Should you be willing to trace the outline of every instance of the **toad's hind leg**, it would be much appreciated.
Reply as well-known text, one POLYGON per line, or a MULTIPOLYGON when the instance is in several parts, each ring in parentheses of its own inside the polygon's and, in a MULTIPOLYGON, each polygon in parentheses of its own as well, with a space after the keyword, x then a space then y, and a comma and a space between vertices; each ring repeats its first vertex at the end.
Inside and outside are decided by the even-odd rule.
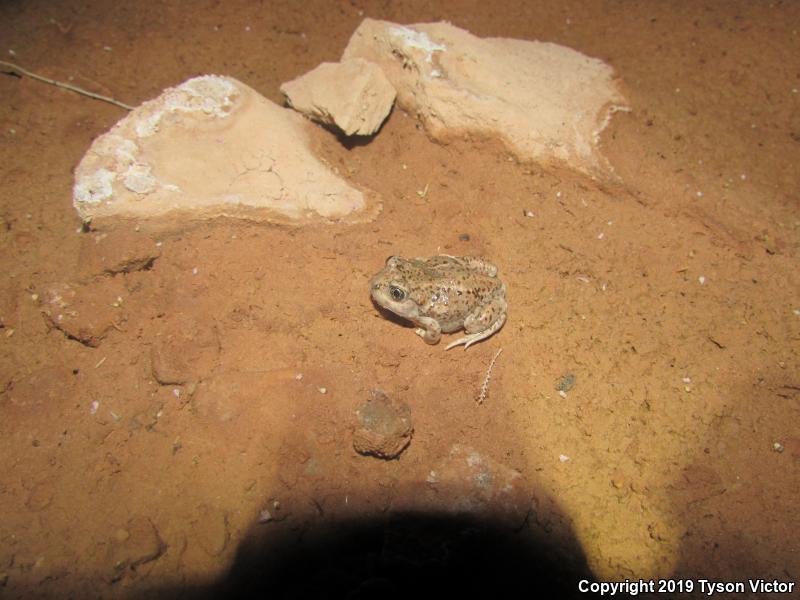
POLYGON ((496 298, 492 302, 485 306, 481 307, 477 311, 466 318, 464 324, 465 331, 467 335, 449 344, 445 349, 448 350, 463 343, 465 350, 471 345, 489 337, 501 329, 506 320, 506 316, 507 304, 504 298, 496 298))

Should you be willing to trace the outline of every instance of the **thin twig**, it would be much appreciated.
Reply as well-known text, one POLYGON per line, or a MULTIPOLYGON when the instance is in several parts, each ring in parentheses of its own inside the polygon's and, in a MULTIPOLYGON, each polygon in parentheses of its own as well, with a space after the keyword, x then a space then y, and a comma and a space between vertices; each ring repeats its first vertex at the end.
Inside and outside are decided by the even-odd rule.
POLYGON ((73 85, 55 80, 33 73, 15 64, 4 61, 0 61, 0 66, 6 67, 17 73, 45 83, 69 90, 82 95, 95 99, 106 102, 127 110, 133 110, 133 107, 112 98, 99 94, 94 93, 73 85))
POLYGON ((486 374, 477 403, 481 405, 486 398, 488 393, 490 380, 493 368, 497 359, 503 350, 501 347, 496 353, 490 363, 487 370, 486 374))

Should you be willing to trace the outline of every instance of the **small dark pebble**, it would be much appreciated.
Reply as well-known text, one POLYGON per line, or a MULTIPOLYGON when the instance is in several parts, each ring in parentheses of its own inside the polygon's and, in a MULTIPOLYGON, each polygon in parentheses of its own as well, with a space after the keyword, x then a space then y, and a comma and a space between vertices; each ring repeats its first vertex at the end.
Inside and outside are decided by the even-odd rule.
POLYGON ((463 233, 459 235, 459 240, 462 241, 470 241, 470 235, 467 233, 463 233))
POLYGON ((558 382, 556 386, 556 390, 560 392, 567 392, 573 388, 575 384, 576 380, 576 376, 572 373, 568 373, 561 378, 558 382))

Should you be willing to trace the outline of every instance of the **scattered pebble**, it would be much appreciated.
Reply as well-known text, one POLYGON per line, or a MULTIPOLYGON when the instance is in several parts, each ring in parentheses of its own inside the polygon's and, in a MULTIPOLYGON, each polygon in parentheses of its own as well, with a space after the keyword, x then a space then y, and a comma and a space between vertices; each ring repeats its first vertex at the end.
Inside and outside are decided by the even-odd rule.
POLYGON ((178 388, 174 388, 172 392, 173 394, 176 398, 180 398, 181 392, 182 391, 178 388))
POLYGON ((295 375, 295 379, 298 381, 302 380, 303 379, 303 375, 302 373, 298 373, 295 375))
POLYGON ((318 390, 321 394, 326 394, 327 392, 327 388, 323 387, 319 387, 318 390))
POLYGON ((470 241, 470 235, 467 233, 463 233, 459 235, 459 240, 462 241, 467 242, 465 241, 470 241))
POLYGON ((704 195, 702 191, 698 191, 697 190, 696 195, 699 198, 704 196, 702 195, 704 195))
POLYGON ((558 198, 561 198, 562 194, 561 190, 560 192, 559 190, 556 194, 557 199, 558 198))
POLYGON ((683 377, 682 380, 684 384, 691 384, 692 381, 690 377, 683 377))
POLYGON ((598 234, 597 237, 598 240, 602 240, 604 237, 604 233, 602 232, 598 234))
POLYGON ((797 315, 795 316, 800 316, 800 309, 793 309, 793 314, 797 315))
POLYGON ((532 211, 528 210, 524 210, 523 212, 524 216, 530 218, 535 217, 535 213, 532 211))
POLYGON ((741 180, 744 181, 747 179, 747 175, 745 174, 741 174, 740 177, 741 180))
POLYGON ((566 392, 563 390, 559 390, 559 396, 563 398, 566 398, 567 396, 566 392))
POLYGON ((192 270, 192 274, 195 275, 199 274, 198 273, 198 268, 196 267, 195 266, 192 270))
POLYGON ((784 445, 781 443, 777 441, 773 443, 773 451, 777 452, 778 453, 782 453, 784 450, 784 445))
POLYGON ((258 522, 263 524, 274 520, 272 514, 269 509, 265 508, 259 511, 258 522))
POLYGON ((698 280, 700 284, 700 285, 704 285, 706 280, 705 276, 700 276, 699 275, 698 280))
MULTIPOLYGON (((564 393, 570 391, 574 386, 576 382, 576 376, 571 373, 567 373, 557 381, 556 388, 560 393, 564 393)), ((565 397, 565 395, 561 397, 565 397)))
POLYGON ((96 414, 97 411, 99 407, 100 402, 96 400, 91 402, 90 407, 90 414, 92 415, 96 414))
POLYGON ((570 457, 566 455, 562 454, 560 455, 559 456, 559 461, 563 463, 569 461, 570 459, 570 457))

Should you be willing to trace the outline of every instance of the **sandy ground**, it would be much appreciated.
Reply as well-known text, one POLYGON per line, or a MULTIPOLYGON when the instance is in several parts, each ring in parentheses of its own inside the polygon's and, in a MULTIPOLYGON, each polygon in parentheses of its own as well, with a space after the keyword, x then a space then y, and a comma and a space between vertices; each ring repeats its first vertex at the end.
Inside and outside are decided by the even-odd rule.
POLYGON ((388 578, 379 565, 398 555, 426 568, 431 547, 390 543, 404 527, 384 522, 408 510, 466 511, 500 536, 532 541, 579 565, 584 559, 599 581, 677 577, 713 581, 799 580, 800 400, 800 4, 788 2, 313 2, 4 2, 0 8, 1 57, 135 105, 196 74, 231 74, 279 103, 279 84, 339 55, 363 15, 406 23, 446 19, 477 34, 558 42, 609 62, 621 78, 633 111, 615 116, 602 144, 620 179, 597 183, 573 172, 517 162, 497 140, 456 139, 445 145, 431 143, 413 117, 396 110, 375 139, 347 148, 322 128, 314 131, 319 154, 354 182, 381 195, 384 211, 370 224, 294 227, 222 221, 160 232, 83 231, 71 204, 72 171, 91 141, 125 114, 121 109, 23 78, 0 75, 0 587, 3 597, 113 597, 194 594, 250 561, 261 565, 260 586, 282 556, 316 557, 286 567, 282 590, 357 589, 388 578), (483 255, 497 264, 508 287, 509 319, 502 332, 466 351, 424 344, 411 330, 375 310, 366 283, 389 255, 422 256, 438 253, 483 255), (415 437, 397 461, 363 457, 352 449, 355 412, 375 388, 410 407, 415 437), (72 339, 42 315, 42 300, 55 284, 71 285, 95 338, 72 339), (431 483, 431 472, 457 483, 463 474, 459 451, 476 456, 492 479, 513 478, 511 494, 488 494, 478 486, 431 483), (373 522, 382 534, 368 558, 355 543, 346 563, 339 539, 313 543, 315 532, 373 522), (500 348, 485 402, 476 403, 489 363, 500 348), (570 373, 576 382, 563 398, 555 386, 570 373))

